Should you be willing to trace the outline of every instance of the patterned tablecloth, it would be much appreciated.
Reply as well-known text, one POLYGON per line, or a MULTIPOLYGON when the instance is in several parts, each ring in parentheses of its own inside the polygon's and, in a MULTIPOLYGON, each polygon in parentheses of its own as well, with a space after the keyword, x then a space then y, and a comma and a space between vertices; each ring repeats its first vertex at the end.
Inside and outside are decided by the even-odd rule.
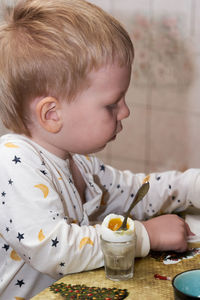
MULTIPOLYGON (((115 287, 121 289, 127 289, 130 295, 125 299, 138 300, 173 300, 173 290, 171 280, 167 280, 155 279, 154 275, 157 274, 169 277, 172 279, 176 274, 188 269, 200 269, 200 253, 191 258, 181 258, 174 253, 173 256, 173 264, 164 264, 163 261, 168 253, 151 253, 145 258, 138 258, 135 262, 135 271, 134 278, 127 281, 114 282, 105 278, 105 273, 103 268, 91 271, 74 274, 65 276, 56 283, 63 282, 67 284, 83 284, 91 286, 111 288, 115 287)), ((36 296, 30 300, 62 300, 63 298, 59 294, 55 294, 47 288, 36 296)), ((200 252, 200 243, 196 244, 191 244, 190 247, 195 249, 200 252)))

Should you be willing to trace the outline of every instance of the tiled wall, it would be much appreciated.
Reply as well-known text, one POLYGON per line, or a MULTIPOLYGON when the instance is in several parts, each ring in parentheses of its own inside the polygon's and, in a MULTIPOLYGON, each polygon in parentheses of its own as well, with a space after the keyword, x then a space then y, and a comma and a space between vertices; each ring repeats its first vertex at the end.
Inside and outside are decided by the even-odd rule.
MULTIPOLYGON (((116 140, 108 145, 103 151, 98 154, 105 162, 122 169, 130 169, 135 172, 146 172, 159 170, 176 169, 182 170, 189 167, 200 167, 200 92, 200 28, 199 24, 200 14, 200 0, 112 0, 90 0, 90 2, 97 4, 120 20, 125 26, 133 39, 136 53, 132 81, 127 96, 127 102, 131 110, 131 115, 124 123, 124 129, 118 136, 116 140)), ((0 134, 4 132, 4 128, 0 126, 0 134)))
POLYGON ((131 35, 134 43, 136 52, 132 80, 127 96, 127 102, 130 106, 131 112, 130 118, 124 121, 124 129, 113 143, 109 144, 106 149, 98 154, 105 162, 122 169, 130 169, 135 172, 145 172, 175 169, 183 170, 190 167, 200 167, 200 45, 200 28, 199 24, 200 14, 200 0, 167 0, 91 0, 90 2, 97 4, 119 19, 125 26, 131 35))

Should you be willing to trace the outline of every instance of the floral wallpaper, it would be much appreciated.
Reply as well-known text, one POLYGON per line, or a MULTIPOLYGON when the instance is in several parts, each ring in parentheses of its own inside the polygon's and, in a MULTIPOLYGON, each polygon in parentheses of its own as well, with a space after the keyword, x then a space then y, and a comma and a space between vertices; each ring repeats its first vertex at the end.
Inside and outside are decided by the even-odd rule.
POLYGON ((194 68, 192 58, 191 60, 190 46, 182 35, 181 28, 181 23, 184 21, 179 17, 175 18, 168 16, 160 17, 154 20, 141 15, 135 15, 131 34, 135 47, 136 57, 134 67, 134 85, 142 85, 147 84, 151 86, 178 87, 188 87, 192 82, 194 75, 194 68))

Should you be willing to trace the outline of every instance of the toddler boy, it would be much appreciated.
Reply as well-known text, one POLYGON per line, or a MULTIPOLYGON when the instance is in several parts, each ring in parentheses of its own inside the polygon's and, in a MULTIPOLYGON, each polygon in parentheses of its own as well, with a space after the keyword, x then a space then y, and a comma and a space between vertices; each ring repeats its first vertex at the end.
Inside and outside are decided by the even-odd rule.
MULTIPOLYGON (((124 98, 129 85, 134 52, 132 43, 127 33, 117 21, 99 8, 82 0, 30 0, 18 2, 14 9, 9 11, 7 18, 0 28, 0 112, 3 123, 12 133, 2 136, 0 140, 0 195, 1 199, 0 220, 0 287, 1 299, 30 298, 65 274, 94 269, 103 266, 103 258, 99 243, 101 221, 109 213, 122 213, 127 210, 135 194, 145 178, 145 174, 134 174, 128 171, 123 172, 106 165, 92 154, 101 150, 110 142, 114 140, 122 129, 122 120, 128 117, 130 112, 124 98)), ((150 189, 146 197, 134 209, 131 216, 135 219, 137 238, 137 256, 146 256, 150 249, 184 251, 187 247, 187 236, 191 233, 187 224, 180 217, 166 213, 181 211, 192 205, 199 208, 199 170, 188 170, 184 174, 175 171, 149 175, 150 189), (163 213, 167 215, 154 217, 163 213)))

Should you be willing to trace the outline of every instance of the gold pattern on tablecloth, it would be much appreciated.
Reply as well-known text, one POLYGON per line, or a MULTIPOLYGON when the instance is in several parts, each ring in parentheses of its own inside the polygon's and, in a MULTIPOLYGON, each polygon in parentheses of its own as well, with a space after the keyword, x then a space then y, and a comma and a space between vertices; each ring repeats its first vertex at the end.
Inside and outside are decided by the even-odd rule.
MULTIPOLYGON (((139 258, 135 260, 135 271, 134 278, 127 281, 114 282, 105 278, 105 273, 103 268, 96 270, 69 275, 65 276, 57 282, 62 282, 70 284, 84 284, 88 286, 94 286, 110 288, 117 287, 115 288, 127 289, 130 295, 125 299, 134 300, 173 300, 173 290, 171 282, 172 281, 155 279, 153 274, 158 274, 171 277, 172 278, 177 274, 186 270, 200 268, 200 255, 198 255, 193 258, 189 259, 185 259, 177 263, 178 264, 165 265, 161 262, 149 256, 145 258, 139 258)), ((47 288, 39 294, 30 300, 64 300, 61 296, 53 293, 47 288)), ((192 247, 200 247, 200 244, 193 244, 192 247)))

